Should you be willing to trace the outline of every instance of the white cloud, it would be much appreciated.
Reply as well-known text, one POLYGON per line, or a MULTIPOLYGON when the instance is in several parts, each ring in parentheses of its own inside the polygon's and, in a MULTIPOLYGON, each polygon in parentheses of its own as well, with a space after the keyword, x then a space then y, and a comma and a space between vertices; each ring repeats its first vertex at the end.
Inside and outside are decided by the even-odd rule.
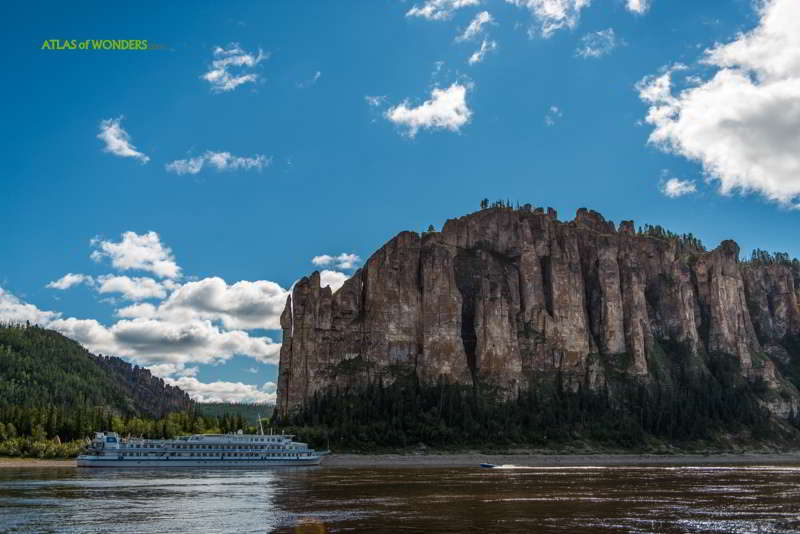
POLYGON ((247 372, 254 374, 256 374, 259 372, 257 368, 253 367, 251 367, 247 369, 247 372))
POLYGON ((157 312, 158 317, 177 319, 182 316, 222 322, 226 328, 239 329, 280 329, 280 315, 284 308, 288 291, 276 283, 269 281, 240 281, 230 285, 217 276, 186 283, 174 291, 160 306, 157 312))
POLYGON ((343 269, 353 269, 359 262, 360 264, 361 259, 358 255, 350 253, 343 253, 335 258, 336 263, 336 267, 343 269))
POLYGON ((329 286, 333 292, 337 291, 349 277, 349 276, 342 272, 329 270, 322 270, 320 273, 320 286, 323 287, 329 286))
POLYGON ((558 106, 552 105, 548 110, 548 111, 545 115, 544 123, 545 121, 546 126, 551 126, 555 125, 556 121, 563 116, 563 112, 561 110, 558 106))
POLYGON ((259 49, 257 54, 244 51, 238 43, 231 43, 228 48, 216 47, 213 52, 214 58, 209 71, 201 77, 210 83, 212 92, 218 93, 230 91, 245 83, 252 83, 258 81, 259 76, 251 70, 269 56, 259 49), (231 70, 237 70, 239 74, 233 74, 231 70))
POLYGON ((800 43, 797 21, 800 17, 800 4, 795 0, 770 0, 759 5, 760 23, 752 32, 738 35, 731 43, 718 45, 706 51, 703 63, 716 68, 716 72, 703 82, 673 93, 675 67, 660 75, 646 77, 637 84, 640 98, 649 105, 646 122, 654 127, 648 141, 661 149, 700 163, 709 179, 718 181, 720 194, 755 192, 785 206, 800 207, 796 200, 800 192, 800 43))
POLYGON ((123 297, 129 300, 137 301, 154 298, 161 299, 166 296, 166 290, 164 286, 152 278, 146 277, 135 277, 108 275, 97 277, 97 291, 100 293, 121 293, 123 297))
MULTIPOLYGON (((265 363, 276 363, 281 345, 268 337, 252 337, 246 330, 279 328, 279 320, 288 292, 275 283, 266 281, 242 281, 229 285, 219 278, 208 278, 181 284, 168 278, 158 281, 151 278, 105 275, 96 278, 94 286, 99 293, 120 293, 129 300, 153 298, 161 300, 158 304, 140 303, 116 309, 117 321, 107 326, 94 319, 64 318, 61 313, 42 310, 21 300, 0 288, 0 322, 30 322, 56 330, 80 343, 92 352, 121 356, 150 369, 159 376, 190 376, 197 372, 196 364, 214 364, 223 362, 235 355, 244 355, 265 363)), ((155 232, 140 235, 127 231, 118 243, 94 239, 91 244, 100 248, 92 255, 96 261, 108 256, 117 269, 135 269, 148 270, 164 276, 177 276, 181 273, 169 249, 163 245, 155 232)), ((74 282, 74 278, 64 277, 63 285, 74 282)))
POLYGON ((334 261, 334 257, 326 254, 322 254, 324 255, 316 256, 311 260, 314 265, 319 266, 329 265, 334 261))
POLYGON ((281 345, 266 337, 252 337, 242 330, 223 330, 206 320, 186 318, 173 322, 167 320, 148 318, 123 319, 107 327, 92 319, 54 319, 43 325, 52 328, 77 341, 93 352, 127 357, 139 364, 148 367, 161 364, 171 365, 174 373, 184 369, 187 364, 206 364, 223 362, 235 355, 244 355, 266 363, 276 363, 281 345))
POLYGON ((117 310, 115 315, 125 318, 149 318, 156 315, 157 309, 152 303, 136 303, 117 310))
POLYGON ((376 96, 371 96, 367 95, 364 97, 368 105, 372 107, 376 107, 380 106, 384 103, 386 99, 386 95, 376 96))
POLYGON ((205 156, 201 156, 192 158, 175 160, 165 165, 165 169, 169 172, 173 172, 179 175, 190 174, 197 174, 203 168, 205 161, 205 156))
POLYGON ((675 178, 670 178, 661 184, 660 190, 665 195, 671 198, 675 198, 696 192, 696 186, 694 181, 682 180, 675 178))
POLYGON ((264 403, 274 404, 276 400, 276 393, 265 391, 257 386, 238 382, 228 382, 220 381, 208 383, 203 383, 193 377, 186 376, 176 379, 164 379, 168 384, 176 386, 187 392, 192 399, 199 402, 231 402, 264 403))
POLYGON ((611 28, 608 29, 590 33, 582 37, 581 41, 576 53, 579 57, 586 58, 599 58, 610 53, 618 44, 614 30, 611 28))
POLYGON ((385 117, 392 122, 406 128, 408 137, 414 137, 421 128, 438 129, 445 129, 456 132, 470 121, 472 113, 468 107, 466 101, 467 86, 456 82, 446 89, 433 88, 430 99, 415 107, 409 107, 408 100, 386 111, 385 117))
POLYGON ((361 258, 357 255, 352 253, 342 253, 337 256, 333 256, 325 254, 312 258, 311 262, 316 266, 324 266, 333 265, 339 269, 353 269, 361 262, 361 258))
POLYGON ((222 152, 206 151, 202 156, 186 159, 176 160, 165 165, 166 170, 180 175, 187 174, 196 174, 200 172, 206 164, 214 168, 218 171, 251 170, 256 170, 260 171, 271 163, 271 158, 260 154, 250 157, 235 156, 228 152, 222 152))
POLYGON ((491 15, 488 11, 482 11, 475 16, 463 33, 456 38, 457 41, 463 41, 471 39, 483 32, 483 26, 492 23, 493 19, 491 15))
POLYGON ((33 324, 46 324, 60 317, 61 313, 41 310, 34 305, 24 302, 14 295, 0 287, 0 322, 9 323, 24 323, 28 321, 33 324))
POLYGON ((636 14, 643 14, 647 12, 650 6, 650 0, 627 0, 626 7, 628 10, 636 14))
POLYGON ((101 121, 99 126, 100 132, 96 137, 105 142, 104 151, 122 157, 132 157, 139 160, 143 164, 147 163, 150 158, 146 155, 136 150, 136 147, 131 144, 129 135, 121 126, 122 115, 115 119, 106 119, 101 121))
POLYGON ((65 290, 82 283, 88 283, 86 284, 91 285, 95 282, 91 276, 82 274, 69 273, 55 281, 51 281, 45 287, 62 290, 65 290))
POLYGON ((174 373, 180 377, 196 376, 199 371, 199 367, 193 366, 191 367, 186 367, 174 373))
POLYGON ((574 28, 577 24, 581 10, 589 6, 592 0, 505 0, 510 4, 528 9, 538 25, 528 32, 532 36, 538 33, 544 38, 548 38, 556 31, 563 28, 574 28))
POLYGON ((312 78, 308 80, 297 83, 298 88, 304 89, 313 86, 320 79, 321 75, 321 71, 316 71, 312 78))
POLYGON ((429 20, 444 20, 450 18, 455 11, 466 7, 479 5, 479 0, 427 0, 421 5, 414 5, 406 14, 406 16, 413 16, 422 17, 429 20))
POLYGON ((468 61, 470 65, 481 62, 486 54, 491 51, 494 51, 497 47, 497 43, 494 41, 489 41, 486 39, 484 39, 479 49, 471 55, 468 61))
POLYGON ((131 231, 123 232, 121 242, 114 242, 97 238, 91 240, 91 245, 99 248, 89 255, 93 260, 99 262, 104 258, 110 258, 113 267, 118 270, 139 270, 151 272, 162 278, 177 278, 181 276, 181 269, 177 264, 171 250, 160 242, 160 236, 154 231, 139 235, 131 231))

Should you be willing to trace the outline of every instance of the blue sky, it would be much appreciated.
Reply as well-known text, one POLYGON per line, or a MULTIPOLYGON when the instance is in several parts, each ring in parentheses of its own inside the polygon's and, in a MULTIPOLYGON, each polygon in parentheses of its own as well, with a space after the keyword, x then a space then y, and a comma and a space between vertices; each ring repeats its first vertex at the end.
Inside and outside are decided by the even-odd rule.
POLYGON ((625 0, 377 0, 353 2, 256 2, 140 3, 122 8, 108 3, 15 5, 3 21, 4 67, 3 171, 0 180, 0 318, 35 321, 60 330, 96 351, 121 355, 181 385, 199 399, 266 400, 273 398, 280 333, 273 328, 293 281, 319 267, 336 286, 382 244, 403 229, 420 230, 475 210, 483 197, 556 208, 564 221, 585 205, 616 221, 631 219, 697 235, 711 248, 728 237, 737 240, 746 256, 755 247, 799 256, 800 132, 800 38, 790 25, 800 14, 795 1, 712 0, 690 2, 625 0), (164 50, 42 50, 49 40, 144 39, 164 50))

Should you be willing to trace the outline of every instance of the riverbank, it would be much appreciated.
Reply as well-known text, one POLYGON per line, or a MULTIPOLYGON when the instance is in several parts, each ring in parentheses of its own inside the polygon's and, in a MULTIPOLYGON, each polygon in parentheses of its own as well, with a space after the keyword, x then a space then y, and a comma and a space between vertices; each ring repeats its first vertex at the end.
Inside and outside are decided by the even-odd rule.
POLYGON ((642 466, 675 465, 771 465, 800 464, 800 451, 782 453, 729 453, 707 454, 576 454, 565 455, 553 454, 488 454, 472 453, 450 454, 412 454, 406 455, 394 454, 372 455, 350 454, 335 454, 323 460, 323 466, 335 468, 362 468, 366 467, 389 468, 450 467, 475 467, 482 463, 535 467, 642 466))
POLYGON ((72 468, 76 467, 76 463, 75 459, 47 459, 25 458, 0 458, 0 469, 7 468, 72 468))
MULTIPOLYGON (((333 468, 442 468, 475 467, 482 463, 528 467, 591 467, 682 465, 712 466, 733 465, 800 465, 800 451, 779 453, 720 453, 698 454, 493 454, 470 453, 380 454, 333 454, 323 459, 323 466, 333 468)), ((0 458, 0 468, 75 468, 76 464, 74 459, 0 458)))

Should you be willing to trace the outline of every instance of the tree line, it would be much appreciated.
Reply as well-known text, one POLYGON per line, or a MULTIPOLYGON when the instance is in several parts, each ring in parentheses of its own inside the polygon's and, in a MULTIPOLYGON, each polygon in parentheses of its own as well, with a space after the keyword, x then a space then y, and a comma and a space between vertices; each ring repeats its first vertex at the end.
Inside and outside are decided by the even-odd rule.
POLYGON ((735 357, 716 355, 709 359, 709 372, 691 377, 685 369, 673 368, 670 383, 658 384, 610 380, 606 387, 594 391, 582 386, 575 391, 563 388, 558 382, 529 389, 510 399, 489 387, 454 385, 443 382, 433 385, 419 383, 412 375, 386 386, 379 381, 360 388, 347 389, 339 388, 316 393, 299 411, 282 421, 274 416, 274 422, 316 446, 344 450, 366 451, 413 448, 420 444, 441 449, 478 448, 506 449, 514 447, 557 448, 581 442, 612 449, 647 449, 653 445, 668 443, 683 447, 699 443, 714 444, 723 435, 743 435, 750 442, 779 442, 800 436, 800 415, 792 414, 789 427, 775 420, 759 401, 764 392, 764 384, 742 380, 735 357))
POLYGON ((75 457, 95 431, 114 431, 124 437, 141 437, 155 439, 171 439, 181 435, 194 434, 222 434, 241 430, 246 433, 257 433, 257 427, 240 414, 228 413, 218 416, 201 415, 196 412, 175 412, 161 418, 151 418, 134 415, 120 415, 107 408, 87 406, 68 407, 49 404, 42 406, 23 406, 0 403, 0 456, 63 457, 75 457))

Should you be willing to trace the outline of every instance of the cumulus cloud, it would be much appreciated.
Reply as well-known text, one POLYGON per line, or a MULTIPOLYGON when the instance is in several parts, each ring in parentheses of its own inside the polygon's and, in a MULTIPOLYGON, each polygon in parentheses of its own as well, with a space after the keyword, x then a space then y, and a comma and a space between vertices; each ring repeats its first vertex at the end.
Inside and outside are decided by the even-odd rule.
POLYGON ((647 12, 650 6, 650 0, 627 0, 626 4, 626 8, 633 13, 638 14, 643 14, 647 12))
POLYGON ((274 282, 261 280, 257 281, 239 281, 229 286, 221 277, 210 277, 198 281, 186 283, 175 290, 156 312, 160 317, 177 317, 183 314, 192 317, 222 322, 226 328, 241 329, 280 329, 280 318, 289 292, 274 282))
POLYGON ((545 38, 549 38, 556 31, 563 28, 575 28, 579 19, 581 10, 591 5, 591 0, 506 0, 506 2, 529 10, 536 23, 529 31, 529 35, 533 36, 538 34, 545 38))
MULTIPOLYGON (((92 352, 125 357, 164 376, 192 373, 191 366, 198 364, 210 364, 223 362, 235 355, 244 355, 265 363, 277 363, 280 345, 267 336, 255 337, 240 329, 225 330, 204 317, 204 310, 172 315, 151 305, 135 305, 119 310, 118 315, 125 318, 107 326, 94 319, 63 318, 61 313, 43 310, 32 304, 27 303, 0 287, 0 321, 14 323, 29 322, 53 329, 77 341, 92 352)), ((253 315, 244 310, 242 322, 253 315)), ((224 313, 233 314, 230 309, 224 313)))
POLYGON ((479 49, 472 54, 468 60, 468 62, 470 65, 481 62, 485 56, 488 52, 493 51, 497 48, 497 43, 493 40, 491 41, 484 39, 479 49))
POLYGON ((488 11, 482 11, 475 16, 469 24, 463 33, 456 38, 457 41, 463 41, 472 39, 484 31, 483 27, 487 24, 493 23, 493 19, 491 15, 488 11))
POLYGON ((274 404, 276 400, 276 393, 266 391, 258 386, 236 382, 219 381, 207 383, 201 382, 193 377, 186 376, 176 379, 164 379, 169 384, 178 387, 189 394, 192 399, 198 402, 226 402, 249 403, 267 403, 274 404))
POLYGON ((139 152, 131 142, 129 134, 121 127, 122 116, 115 118, 102 120, 99 126, 100 132, 96 137, 105 143, 104 151, 122 157, 131 157, 137 159, 143 164, 147 163, 150 158, 142 152, 139 152))
POLYGON ((361 259, 358 255, 350 253, 343 253, 335 258, 336 263, 336 267, 343 269, 353 269, 359 262, 360 264, 361 259))
POLYGON ((800 3, 794 0, 769 0, 759 5, 759 25, 748 33, 741 34, 728 44, 719 44, 706 51, 702 63, 715 69, 713 75, 680 91, 674 91, 676 74, 682 67, 669 69, 660 74, 646 77, 636 85, 640 97, 649 107, 645 121, 653 127, 648 141, 666 152, 674 153, 701 164, 709 180, 716 181, 722 194, 754 192, 785 206, 800 207, 796 201, 800 193, 800 47, 800 35, 796 23, 800 18, 800 3))
POLYGON ((167 293, 166 288, 154 279, 147 277, 135 277, 108 275, 97 277, 97 291, 100 293, 120 293, 125 299, 136 301, 150 299, 161 299, 165 297, 167 293))
POLYGON ((43 324, 79 342, 93 352, 127 357, 143 366, 168 365, 172 373, 182 370, 189 364, 206 364, 223 362, 235 355, 244 355, 266 363, 276 363, 281 344, 273 342, 269 337, 252 337, 242 330, 224 330, 206 320, 196 319, 186 319, 175 322, 152 318, 123 319, 107 327, 93 319, 59 318, 43 324))
POLYGON ((201 77, 211 84, 211 90, 216 93, 232 91, 242 84, 256 82, 259 78, 258 74, 251 70, 269 56, 259 49, 257 53, 249 53, 242 49, 238 43, 231 43, 228 48, 216 47, 213 52, 214 57, 209 70, 201 77))
POLYGON ((576 51, 576 55, 583 58, 598 58, 610 54, 613 49, 617 47, 618 43, 614 30, 611 28, 595 32, 589 33, 582 37, 578 48, 576 51))
POLYGON ((353 269, 361 262, 361 258, 357 255, 352 253, 342 253, 337 256, 333 256, 325 254, 312 258, 311 262, 316 266, 327 266, 332 265, 340 269, 353 269))
POLYGON ((152 317, 157 313, 157 309, 152 303, 137 303, 118 309, 115 314, 119 317, 128 318, 147 318, 152 317))
POLYGON ((61 313, 49 311, 44 311, 32 304, 24 302, 14 295, 0 287, 0 322, 9 323, 24 323, 27 321, 33 324, 46 324, 60 317, 61 313))
MULTIPOLYGON (((122 308, 116 312, 122 319, 108 326, 104 325, 93 319, 62 318, 58 313, 37 311, 42 318, 35 321, 76 340, 93 352, 123 356, 147 367, 161 365, 162 376, 182 371, 188 364, 223 362, 235 355, 244 355, 266 363, 276 363, 280 345, 268 337, 254 337, 236 326, 243 325, 264 328, 264 321, 254 320, 256 314, 244 306, 239 309, 216 310, 206 302, 198 298, 194 308, 182 296, 173 306, 162 305, 140 304, 122 308), (215 324, 214 320, 220 320, 222 325, 215 324)), ((14 313, 25 317, 18 308, 14 313)), ((29 307, 27 316, 35 315, 29 307)), ((277 317, 270 323, 278 323, 277 317)))
POLYGON ((252 157, 247 157, 235 156, 228 152, 222 152, 206 151, 202 156, 186 159, 181 159, 168 163, 165 167, 168 172, 173 172, 179 175, 188 174, 197 174, 207 165, 219 171, 250 170, 256 170, 260 171, 271 163, 271 159, 264 155, 259 154, 252 157))
POLYGON ((333 292, 337 291, 349 277, 347 274, 338 271, 326 270, 322 270, 320 273, 320 286, 323 287, 329 286, 333 292))
POLYGON ((408 100, 387 110, 384 116, 390 121, 406 129, 406 134, 413 138, 421 128, 434 129, 445 129, 456 132, 470 121, 473 112, 468 108, 466 101, 467 85, 456 82, 446 89, 433 88, 430 99, 415 107, 410 106, 408 100))
POLYGON ((128 231, 122 234, 121 241, 117 242, 95 238, 91 240, 90 244, 98 249, 89 255, 94 261, 99 262, 105 258, 109 258, 113 267, 118 270, 138 270, 150 272, 160 277, 173 279, 181 276, 181 269, 177 264, 170 248, 162 244, 159 236, 156 232, 152 231, 140 235, 132 231, 128 231))
POLYGON ((54 289, 65 290, 82 283, 91 285, 95 282, 92 277, 88 275, 71 273, 68 273, 57 280, 49 282, 46 287, 54 289))
POLYGON ((674 177, 662 182, 660 189, 663 194, 671 198, 675 198, 696 192, 696 186, 694 181, 682 180, 674 177))
POLYGON ((326 254, 322 254, 324 255, 316 256, 311 260, 314 265, 319 266, 329 265, 334 261, 334 257, 326 254))
POLYGON ((479 0, 427 0, 420 5, 414 5, 406 14, 406 16, 412 16, 421 17, 430 20, 445 20, 451 17, 454 12, 465 7, 476 6, 480 3, 479 0))
MULTIPOLYGON (((197 374, 197 364, 219 364, 236 355, 246 356, 264 363, 276 364, 281 346, 269 337, 251 335, 248 330, 277 329, 288 291, 269 281, 242 281, 229 285, 222 278, 213 277, 181 284, 172 278, 129 277, 109 274, 93 278, 94 288, 100 293, 117 293, 128 300, 158 299, 157 303, 138 302, 116 310, 117 321, 107 325, 96 320, 62 316, 59 312, 42 310, 0 288, 0 321, 17 323, 28 321, 57 331, 79 342, 92 352, 120 356, 149 369, 158 376, 182 379, 197 374)), ((176 277, 181 274, 170 249, 163 245, 155 232, 141 235, 126 231, 119 242, 93 240, 91 244, 97 248, 92 256, 97 261, 108 257, 116 268, 146 270, 165 277, 176 277)), ((71 274, 51 283, 55 287, 67 287, 87 278, 71 274)))

